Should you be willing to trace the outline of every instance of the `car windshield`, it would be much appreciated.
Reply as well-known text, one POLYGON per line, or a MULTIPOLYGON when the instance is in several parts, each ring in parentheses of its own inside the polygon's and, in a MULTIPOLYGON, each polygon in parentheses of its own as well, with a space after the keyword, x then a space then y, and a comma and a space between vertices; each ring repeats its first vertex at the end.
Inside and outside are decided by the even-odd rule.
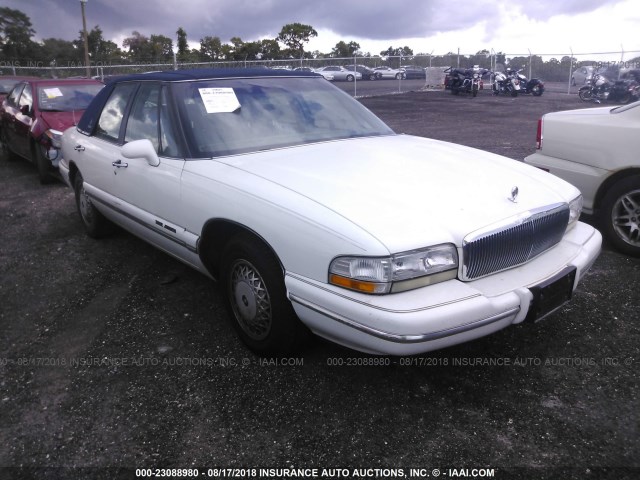
POLYGON ((97 84, 71 84, 63 85, 57 84, 38 86, 38 106, 41 111, 65 111, 84 110, 104 85, 96 83, 97 84))
POLYGON ((195 158, 204 158, 258 151, 317 142, 358 137, 393 135, 393 131, 357 101, 322 78, 239 78, 198 81, 173 84, 172 88, 178 105, 183 126, 195 158))

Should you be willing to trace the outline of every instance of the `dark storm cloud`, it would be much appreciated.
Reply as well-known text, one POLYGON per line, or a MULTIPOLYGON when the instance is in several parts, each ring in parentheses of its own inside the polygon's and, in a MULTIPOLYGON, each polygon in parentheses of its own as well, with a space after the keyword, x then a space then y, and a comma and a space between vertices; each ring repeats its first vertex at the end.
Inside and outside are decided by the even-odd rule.
MULTIPOLYGON (((275 37, 283 25, 294 22, 309 24, 317 30, 330 30, 346 40, 355 39, 390 40, 413 37, 425 37, 441 32, 464 30, 482 22, 496 23, 503 9, 519 9, 531 19, 545 20, 557 14, 575 14, 590 11, 613 1, 597 0, 538 0, 532 3, 519 2, 517 7, 511 2, 480 1, 459 3, 453 9, 450 0, 263 0, 88 0, 86 7, 88 29, 98 24, 108 39, 129 36, 134 29, 145 35, 160 34, 174 38, 178 27, 184 27, 190 41, 195 42, 207 35, 218 36, 225 42, 235 35, 246 41, 275 37)), ((82 27, 79 0, 4 0, 5 6, 23 11, 30 17, 38 39, 55 37, 70 40, 77 38, 82 27)))

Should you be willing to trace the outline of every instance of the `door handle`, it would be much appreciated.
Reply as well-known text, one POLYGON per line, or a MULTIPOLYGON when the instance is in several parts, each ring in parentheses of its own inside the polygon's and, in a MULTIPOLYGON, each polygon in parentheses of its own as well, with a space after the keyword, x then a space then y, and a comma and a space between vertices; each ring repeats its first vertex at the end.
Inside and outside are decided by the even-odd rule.
POLYGON ((126 168, 128 167, 128 163, 126 163, 122 162, 120 159, 112 163, 112 166, 119 168, 126 168))
POLYGON ((80 152, 85 151, 85 147, 83 147, 83 146, 79 144, 74 147, 74 150, 80 152))

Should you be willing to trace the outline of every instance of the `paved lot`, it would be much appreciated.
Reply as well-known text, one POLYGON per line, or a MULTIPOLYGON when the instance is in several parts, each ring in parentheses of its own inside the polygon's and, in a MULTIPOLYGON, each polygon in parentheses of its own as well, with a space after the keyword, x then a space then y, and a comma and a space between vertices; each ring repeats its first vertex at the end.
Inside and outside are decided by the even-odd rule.
MULTIPOLYGON (((419 357, 387 359, 362 355, 319 340, 301 357, 282 360, 256 358, 238 342, 220 303, 215 284, 123 231, 99 242, 84 236, 71 193, 62 184, 40 187, 34 167, 24 162, 0 163, 0 213, 3 224, 0 246, 0 478, 135 478, 135 468, 199 468, 200 475, 230 476, 208 468, 348 468, 352 478, 356 467, 368 478, 389 478, 400 469, 408 477, 411 468, 422 469, 420 478, 461 476, 461 469, 493 469, 495 478, 638 478, 640 471, 639 413, 640 262, 605 249, 568 307, 537 325, 513 327, 477 341, 419 357)), ((545 111, 583 107, 575 97, 553 92, 540 98, 495 98, 483 91, 477 98, 455 97, 443 92, 418 92, 361 99, 397 131, 439 138, 502 153, 516 160, 533 151, 536 120, 545 111)))

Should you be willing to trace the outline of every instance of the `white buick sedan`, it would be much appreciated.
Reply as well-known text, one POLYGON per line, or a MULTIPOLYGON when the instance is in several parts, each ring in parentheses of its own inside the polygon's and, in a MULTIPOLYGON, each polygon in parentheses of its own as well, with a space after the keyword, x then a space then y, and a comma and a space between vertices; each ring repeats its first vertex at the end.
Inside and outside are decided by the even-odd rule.
POLYGON ((537 139, 537 152, 525 158, 524 162, 538 167, 566 180, 580 189, 584 199, 584 213, 595 215, 606 238, 619 250, 630 255, 640 256, 640 101, 632 104, 618 107, 605 107, 548 113, 539 120, 537 139))
POLYGON ((260 355, 297 349, 313 333, 354 349, 379 354, 415 354, 471 340, 516 323, 537 321, 564 305, 600 251, 601 236, 594 228, 578 221, 583 201, 578 190, 567 182, 521 163, 481 151, 428 139, 396 134, 358 102, 316 74, 258 70, 192 70, 129 76, 108 84, 95 99, 76 128, 68 129, 63 136, 62 178, 75 190, 78 212, 89 235, 99 238, 114 223, 218 281, 233 323, 243 341, 260 355))

